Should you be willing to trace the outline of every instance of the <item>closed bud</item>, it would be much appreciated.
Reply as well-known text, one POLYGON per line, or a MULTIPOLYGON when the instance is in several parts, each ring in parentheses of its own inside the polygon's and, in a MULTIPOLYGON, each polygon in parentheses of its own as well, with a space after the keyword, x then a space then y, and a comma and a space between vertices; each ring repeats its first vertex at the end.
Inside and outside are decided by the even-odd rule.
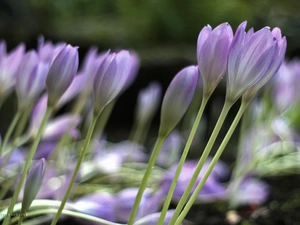
POLYGON ((198 66, 190 66, 181 70, 175 77, 172 81, 167 90, 163 100, 161 114, 161 120, 160 125, 159 136, 165 137, 170 133, 180 120, 186 111, 193 97, 195 89, 197 85, 198 77, 198 66))
POLYGON ((35 198, 41 186, 45 172, 46 164, 45 159, 43 158, 36 162, 31 168, 28 173, 25 184, 23 200, 22 201, 22 207, 21 212, 24 213, 28 211, 32 202, 35 198))
POLYGON ((60 98, 67 89, 71 83, 77 71, 78 67, 78 47, 72 47, 71 45, 67 45, 59 52, 57 56, 54 60, 50 67, 49 72, 47 76, 46 83, 48 94, 48 105, 53 106, 60 98))

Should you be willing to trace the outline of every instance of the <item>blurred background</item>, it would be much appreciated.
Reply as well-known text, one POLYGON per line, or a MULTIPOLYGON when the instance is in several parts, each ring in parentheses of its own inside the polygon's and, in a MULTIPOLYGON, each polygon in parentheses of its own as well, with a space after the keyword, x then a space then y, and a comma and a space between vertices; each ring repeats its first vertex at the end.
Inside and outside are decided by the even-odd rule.
MULTIPOLYGON (((54 42, 63 41, 79 46, 81 60, 90 46, 97 46, 102 51, 108 49, 116 50, 121 49, 134 49, 141 58, 141 68, 137 79, 132 86, 119 100, 113 112, 109 125, 112 129, 126 127, 132 124, 137 93, 142 88, 149 84, 153 80, 159 80, 165 90, 174 75, 186 65, 196 64, 196 42, 199 32, 203 26, 209 24, 214 27, 223 22, 229 22, 234 30, 244 20, 248 20, 248 28, 253 27, 257 30, 265 26, 280 27, 288 42, 287 57, 291 58, 300 55, 300 16, 299 12, 300 4, 299 0, 197 0, 96 0, 0 0, 0 28, 1 38, 7 41, 8 50, 14 48, 19 42, 24 42, 28 49, 37 47, 37 38, 41 35, 54 42)), ((156 120, 156 124, 160 120, 158 115, 156 120)), ((223 90, 219 96, 223 98, 223 90)))

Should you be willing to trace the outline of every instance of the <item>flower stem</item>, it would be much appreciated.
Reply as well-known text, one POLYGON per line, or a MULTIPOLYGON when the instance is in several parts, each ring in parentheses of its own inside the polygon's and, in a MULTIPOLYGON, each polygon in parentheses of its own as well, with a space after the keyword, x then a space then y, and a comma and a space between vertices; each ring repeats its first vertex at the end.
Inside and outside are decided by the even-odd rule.
POLYGON ((192 177, 189 182, 176 208, 169 224, 174 224, 177 218, 185 204, 196 181, 205 162, 214 144, 217 137, 226 117, 228 112, 233 104, 229 101, 225 101, 224 105, 218 120, 213 131, 205 148, 197 165, 194 172, 192 177))
POLYGON ((10 138, 13 131, 17 124, 17 123, 19 120, 23 112, 22 110, 18 110, 15 115, 5 135, 2 145, 1 144, 0 154, 4 151, 7 145, 9 138, 10 138))
POLYGON ((203 98, 203 99, 196 118, 193 125, 192 129, 190 133, 184 149, 179 162, 168 193, 163 206, 158 223, 158 225, 162 225, 164 222, 165 217, 167 212, 174 193, 178 179, 185 161, 191 145, 199 125, 201 119, 205 108, 209 98, 203 98))
POLYGON ((147 183, 154 165, 163 143, 166 138, 165 136, 158 136, 157 140, 154 147, 153 151, 150 158, 144 175, 135 200, 130 216, 128 221, 128 225, 133 225, 136 215, 138 211, 139 205, 141 201, 143 194, 147 186, 147 183))
POLYGON ((206 181, 208 178, 221 155, 223 151, 228 143, 240 120, 249 102, 242 102, 242 103, 238 112, 227 133, 217 151, 210 164, 201 180, 187 203, 183 210, 178 217, 175 223, 173 224, 177 225, 180 225, 183 220, 190 209, 197 198, 206 181))
POLYGON ((38 145, 42 136, 44 129, 51 114, 52 110, 53 107, 48 106, 48 107, 44 116, 41 124, 39 128, 38 132, 29 152, 23 171, 11 201, 10 205, 8 209, 8 213, 4 220, 2 225, 8 225, 10 220, 10 216, 12 213, 14 206, 16 203, 23 184, 26 176, 31 164, 32 159, 36 151, 38 145))
POLYGON ((98 116, 96 116, 94 115, 91 122, 86 138, 78 160, 74 171, 70 182, 67 190, 64 196, 60 206, 51 224, 51 225, 55 225, 58 221, 60 216, 67 201, 78 173, 80 168, 80 166, 84 158, 85 154, 90 142, 97 120, 98 116))
MULTIPOLYGON (((84 219, 90 221, 98 223, 104 225, 123 225, 123 224, 111 222, 100 218, 89 215, 82 213, 69 210, 63 210, 61 214, 75 217, 84 219)), ((42 209, 29 212, 26 215, 26 217, 31 217, 46 214, 55 214, 57 211, 57 209, 53 209, 49 208, 50 209, 42 209)), ((19 217, 12 219, 12 222, 16 222, 16 221, 18 218, 19 217)))
POLYGON ((32 106, 28 107, 27 108, 24 113, 23 113, 21 118, 17 126, 12 139, 13 146, 16 146, 16 141, 17 139, 22 133, 23 132, 28 120, 28 118, 30 114, 32 107, 32 106))

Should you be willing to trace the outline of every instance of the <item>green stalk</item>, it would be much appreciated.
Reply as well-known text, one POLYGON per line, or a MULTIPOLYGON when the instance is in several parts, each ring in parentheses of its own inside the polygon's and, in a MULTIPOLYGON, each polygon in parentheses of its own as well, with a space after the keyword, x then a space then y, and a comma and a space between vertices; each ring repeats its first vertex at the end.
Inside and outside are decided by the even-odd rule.
POLYGON ((137 194, 128 222, 128 225, 133 225, 136 215, 138 211, 139 205, 141 201, 143 194, 147 186, 147 183, 150 176, 156 160, 159 153, 162 145, 164 141, 167 138, 164 136, 158 136, 157 140, 154 147, 153 151, 149 160, 148 165, 147 167, 137 194))
POLYGON ((213 146, 221 128, 230 109, 233 104, 233 103, 229 101, 225 101, 224 105, 218 120, 206 146, 196 167, 192 177, 187 186, 176 208, 169 224, 174 224, 177 218, 185 204, 196 181, 205 162, 213 146))
POLYGON ((183 151, 179 162, 173 179, 166 198, 160 216, 158 223, 158 225, 162 225, 164 223, 165 217, 167 212, 174 193, 178 179, 187 156, 191 145, 199 125, 201 119, 205 108, 209 98, 203 98, 203 99, 196 118, 193 125, 192 129, 190 133, 184 149, 183 151))
POLYGON ((18 124, 14 133, 12 141, 14 147, 16 143, 16 140, 22 133, 23 132, 28 120, 32 107, 32 106, 29 107, 27 107, 27 108, 24 113, 23 113, 21 118, 18 124))
POLYGON ((22 216, 20 216, 18 221, 18 225, 22 225, 22 223, 24 218, 23 214, 22 216))
POLYGON ((207 170, 190 198, 183 210, 177 218, 175 223, 170 223, 176 225, 180 225, 181 223, 184 219, 190 209, 197 198, 206 181, 208 178, 221 155, 223 151, 228 143, 240 120, 245 110, 249 103, 250 102, 242 102, 242 103, 238 112, 228 131, 221 144, 211 162, 207 170))
POLYGON ((67 190, 64 196, 60 206, 51 224, 51 225, 55 225, 58 221, 61 214, 67 201, 72 189, 73 185, 75 181, 80 168, 80 166, 84 158, 85 154, 90 142, 97 120, 98 116, 93 115, 93 116, 88 132, 82 149, 78 160, 73 174, 67 190))
POLYGON ((8 225, 10 220, 11 215, 13 211, 15 205, 25 179, 28 171, 30 167, 32 160, 33 157, 36 151, 38 145, 42 136, 44 129, 51 114, 53 107, 48 106, 48 107, 42 121, 35 139, 30 150, 21 176, 13 196, 9 207, 8 209, 8 213, 4 220, 2 225, 8 225))
POLYGON ((107 105, 105 107, 102 111, 99 119, 96 126, 95 130, 95 134, 102 134, 105 127, 107 123, 113 109, 116 103, 117 99, 115 99, 112 101, 107 105))
POLYGON ((6 147, 9 139, 10 138, 13 131, 17 124, 17 123, 19 120, 23 112, 23 110, 18 110, 15 115, 6 133, 0 150, 0 155, 6 147))
MULTIPOLYGON (((82 213, 69 210, 63 210, 62 213, 64 215, 72 216, 94 222, 105 225, 123 225, 123 224, 111 222, 100 218, 89 215, 82 213)), ((27 217, 32 217, 45 214, 54 214, 58 211, 56 209, 52 209, 51 208, 47 209, 44 209, 32 211, 27 213, 26 216, 27 217)), ((18 218, 18 217, 12 219, 12 223, 16 222, 18 218)))

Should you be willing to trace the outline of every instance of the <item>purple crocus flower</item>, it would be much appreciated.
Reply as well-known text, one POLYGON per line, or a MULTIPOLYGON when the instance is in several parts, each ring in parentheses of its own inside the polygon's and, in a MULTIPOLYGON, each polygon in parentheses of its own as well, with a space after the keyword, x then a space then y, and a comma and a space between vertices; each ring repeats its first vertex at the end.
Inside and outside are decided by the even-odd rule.
POLYGON ((138 119, 142 122, 146 122, 152 118, 156 112, 158 108, 161 97, 161 86, 160 84, 156 82, 152 82, 149 86, 141 91, 138 96, 137 105, 137 110, 136 114, 138 119))
POLYGON ((55 108, 60 108, 75 97, 82 91, 85 87, 87 83, 88 77, 84 74, 77 74, 79 75, 75 76, 72 82, 68 88, 61 97, 58 101, 55 106, 55 108))
POLYGON ((31 168, 28 172, 28 175, 27 175, 24 189, 24 193, 22 201, 22 208, 21 210, 24 214, 28 210, 33 200, 35 199, 38 192, 41 186, 45 173, 46 163, 44 158, 36 162, 31 168))
POLYGON ((12 51, 7 55, 4 54, 4 50, 2 50, 1 57, 2 58, 0 62, 0 96, 1 98, 5 98, 12 90, 15 84, 16 80, 16 76, 19 69, 20 64, 23 59, 25 51, 25 44, 21 44, 18 46, 12 51))
POLYGON ((181 70, 174 78, 170 84, 165 94, 162 105, 161 114, 161 121, 159 133, 160 136, 165 137, 169 134, 179 121, 182 117, 186 111, 193 97, 195 89, 197 85, 198 75, 198 66, 190 66, 181 70))
POLYGON ((229 50, 233 37, 233 32, 231 26, 227 23, 223 23, 218 26, 213 30, 209 25, 203 28, 200 33, 198 38, 197 47, 197 59, 200 73, 203 79, 203 92, 205 96, 210 96, 224 75, 226 71, 227 65, 227 58, 229 50))
MULTIPOLYGON (((103 219, 107 220, 111 222, 116 222, 116 215, 114 210, 114 206, 116 203, 116 198, 112 195, 108 193, 104 192, 100 192, 98 193, 90 194, 82 197, 78 199, 72 204, 72 208, 77 211, 103 219)), ((87 222, 86 220, 81 220, 79 221, 83 223, 81 224, 86 224, 87 222)), ((89 224, 93 225, 100 224, 98 223, 89 222, 89 224)))
POLYGON ((75 138, 79 138, 80 134, 80 133, 76 128, 79 124, 81 121, 81 117, 77 115, 66 114, 58 117, 52 120, 47 124, 45 129, 43 133, 42 140, 49 140, 58 139, 67 132, 71 137, 75 138))
POLYGON ((267 184, 259 179, 248 177, 242 183, 239 187, 239 188, 233 191, 235 192, 231 194, 231 202, 232 206, 237 207, 237 206, 253 204, 260 204, 264 203, 264 202, 268 196, 269 192, 269 188, 267 184))
POLYGON ((246 33, 245 28, 247 22, 243 22, 238 28, 234 37, 228 58, 228 73, 226 98, 234 103, 248 88, 248 98, 251 98, 266 82, 272 78, 280 66, 283 60, 286 48, 286 38, 281 36, 280 28, 274 28, 272 32, 270 28, 266 27, 256 32, 251 29, 246 33))
MULTIPOLYGON (((134 225, 157 225, 158 222, 160 217, 161 212, 157 212, 148 215, 140 219, 135 222, 134 221, 134 225)), ((166 214, 165 219, 163 225, 168 225, 173 215, 175 210, 168 210, 166 214)))
POLYGON ((297 105, 299 101, 300 95, 299 89, 300 89, 299 79, 300 77, 300 62, 297 58, 297 60, 287 61, 283 63, 274 77, 273 82, 273 95, 275 103, 275 104, 280 111, 283 111, 289 107, 290 107, 296 104, 297 105))
POLYGON ((27 107, 36 100, 44 88, 45 86, 45 82, 46 76, 48 72, 48 66, 45 64, 39 61, 39 57, 35 51, 31 51, 25 55, 23 60, 20 65, 16 78, 16 91, 18 98, 18 104, 20 109, 23 109, 27 107))
MULTIPOLYGON (((224 185, 219 182, 221 174, 223 177, 228 174, 227 168, 222 165, 219 167, 217 163, 217 167, 214 168, 211 174, 202 189, 198 197, 199 200, 202 201, 209 202, 224 198, 226 197, 226 189, 224 185), (221 173, 220 168, 222 171, 221 173)), ((173 196, 174 200, 179 200, 186 188, 188 183, 192 176, 197 164, 197 161, 186 161, 183 167, 176 186, 175 191, 173 196)), ((177 166, 178 165, 174 165, 166 172, 162 179, 161 184, 161 189, 167 193, 175 173, 177 166)), ((201 180, 201 179, 205 172, 211 160, 206 161, 203 169, 199 175, 192 191, 191 190, 191 194, 195 188, 201 180)))
POLYGON ((48 105, 54 106, 72 82, 73 79, 77 71, 78 67, 78 47, 73 47, 70 45, 68 45, 62 49, 54 60, 50 67, 49 72, 47 76, 46 83, 48 94, 48 105))
POLYGON ((131 56, 129 51, 124 50, 117 53, 108 54, 104 60, 101 64, 98 69, 95 77, 93 90, 94 102, 94 114, 99 115, 106 105, 110 103, 122 90, 131 71, 131 56))
MULTIPOLYGON (((118 222, 126 223, 128 221, 130 213, 132 209, 136 196, 138 192, 138 188, 128 188, 121 191, 117 194, 116 199, 115 205, 114 207, 118 222)), ((151 196, 149 189, 148 191, 146 190, 143 195, 136 218, 138 219, 143 217, 144 215, 144 208, 147 207, 148 200, 151 196)))

